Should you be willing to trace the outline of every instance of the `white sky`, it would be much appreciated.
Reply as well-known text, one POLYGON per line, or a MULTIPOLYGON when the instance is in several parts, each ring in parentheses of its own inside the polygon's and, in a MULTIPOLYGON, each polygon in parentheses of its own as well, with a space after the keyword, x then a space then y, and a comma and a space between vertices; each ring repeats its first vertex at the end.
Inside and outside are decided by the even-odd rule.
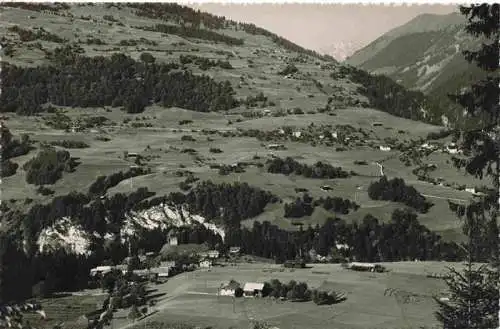
POLYGON ((189 4, 185 3, 185 5, 237 21, 251 23, 271 31, 292 41, 304 47, 322 52, 330 50, 332 45, 351 42, 357 49, 374 40, 386 32, 409 21, 418 15, 426 13, 433 14, 446 14, 457 11, 457 5, 436 4, 432 5, 373 5, 351 4, 298 4, 294 3, 280 4, 239 4, 207 3, 189 4))

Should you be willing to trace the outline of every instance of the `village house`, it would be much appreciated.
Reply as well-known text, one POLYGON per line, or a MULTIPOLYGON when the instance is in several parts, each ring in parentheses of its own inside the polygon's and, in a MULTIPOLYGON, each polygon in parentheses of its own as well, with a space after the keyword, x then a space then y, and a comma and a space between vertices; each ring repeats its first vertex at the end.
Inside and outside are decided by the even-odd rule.
POLYGON ((235 296, 236 291, 240 286, 241 285, 237 282, 233 280, 230 281, 230 282, 225 285, 221 285, 221 286, 219 289, 218 295, 221 296, 235 296))
POLYGON ((246 282, 243 288, 243 292, 245 297, 249 297, 262 296, 262 291, 264 287, 264 283, 260 283, 246 282))
POLYGON ((382 151, 391 151, 391 147, 387 146, 381 146, 378 148, 382 151))
POLYGON ((215 259, 219 258, 220 255, 219 251, 215 250, 211 250, 207 252, 207 257, 211 259, 215 259))
POLYGON ((199 262, 199 267, 202 268, 210 268, 212 265, 212 261, 207 259, 203 260, 199 262))
POLYGON ((92 268, 90 271, 90 275, 93 276, 100 275, 104 275, 112 271, 113 267, 111 266, 97 266, 96 268, 92 268))
POLYGON ((236 256, 240 254, 241 248, 242 247, 230 247, 229 250, 229 254, 232 256, 236 256))
POLYGON ((472 194, 476 193, 476 189, 474 188, 465 188, 465 191, 469 193, 473 193, 472 194))
POLYGON ((281 144, 271 144, 267 145, 268 150, 269 149, 276 150, 285 149, 285 146, 281 144))
POLYGON ((380 265, 379 264, 365 263, 353 262, 348 264, 347 263, 347 268, 356 271, 362 271, 377 272, 381 272, 385 269, 380 265))
POLYGON ((171 267, 161 266, 159 267, 153 268, 152 267, 151 272, 156 274, 158 278, 162 279, 165 278, 169 277, 169 275, 171 267))
POLYGON ((178 240, 177 236, 173 234, 169 234, 167 238, 167 244, 171 246, 177 246, 178 244, 178 240))

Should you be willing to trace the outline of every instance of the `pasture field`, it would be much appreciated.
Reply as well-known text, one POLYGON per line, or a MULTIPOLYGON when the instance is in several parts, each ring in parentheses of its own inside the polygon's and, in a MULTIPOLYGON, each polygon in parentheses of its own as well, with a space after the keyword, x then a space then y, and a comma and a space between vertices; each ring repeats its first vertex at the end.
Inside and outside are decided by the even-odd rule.
MULTIPOLYGON (((188 170, 201 180, 230 183, 236 181, 246 182, 271 192, 289 203, 301 195, 294 190, 298 187, 306 188, 312 197, 336 196, 351 199, 362 206, 359 210, 345 217, 349 220, 361 220, 365 215, 370 213, 385 221, 389 220, 391 213, 398 205, 390 202, 370 200, 367 194, 368 185, 379 177, 379 168, 372 163, 393 156, 397 156, 384 162, 384 170, 388 178, 401 177, 436 204, 427 213, 419 216, 422 223, 451 239, 461 238, 459 230, 460 224, 448 207, 446 199, 451 198, 464 202, 472 198, 469 193, 418 181, 412 172, 413 166, 407 167, 398 159, 396 151, 384 152, 366 147, 356 147, 340 152, 323 144, 312 146, 308 143, 297 141, 284 141, 285 150, 270 150, 265 147, 269 142, 262 142, 252 137, 224 137, 223 132, 239 128, 266 130, 288 125, 298 126, 321 122, 335 124, 337 118, 357 128, 369 129, 369 124, 361 110, 342 110, 342 114, 335 117, 321 114, 272 118, 248 119, 232 125, 226 124, 240 115, 228 115, 220 113, 199 113, 176 108, 166 109, 151 107, 139 115, 126 115, 117 108, 109 112, 102 109, 95 109, 95 114, 109 118, 111 125, 85 132, 69 133, 46 126, 39 117, 23 117, 8 114, 8 123, 15 135, 26 133, 36 142, 50 142, 60 140, 84 141, 91 147, 80 149, 68 149, 80 164, 73 173, 64 173, 62 179, 48 187, 55 191, 55 195, 62 195, 74 191, 85 192, 98 176, 128 170, 134 163, 129 159, 124 159, 124 151, 137 153, 150 158, 144 164, 152 169, 151 174, 128 179, 109 189, 108 194, 128 192, 144 186, 159 196, 179 190, 178 184, 185 179, 176 175, 178 170, 188 170), (346 179, 310 179, 299 176, 266 173, 265 168, 247 167, 244 173, 234 173, 224 176, 219 175, 217 169, 211 169, 209 165, 220 164, 229 165, 244 161, 256 161, 264 164, 271 156, 292 157, 300 162, 310 164, 320 161, 360 174, 346 179), (150 122, 154 127, 133 128, 119 121, 127 117, 133 122, 150 122), (215 130, 220 133, 207 135, 201 132, 205 129, 215 130), (325 192, 319 188, 323 185, 329 185, 334 189, 325 192), (194 154, 185 153, 181 151, 188 148, 196 150, 194 154), (210 153, 210 148, 219 148, 223 153, 210 153), (109 141, 96 140, 97 136, 108 136, 109 141), (193 120, 190 124, 180 125, 180 120, 193 120), (193 137, 194 141, 181 140, 186 135, 193 137), (354 161, 364 161, 368 165, 355 165, 354 161), (261 159, 254 160, 255 155, 261 159)), ((38 202, 46 202, 51 199, 37 194, 35 186, 26 183, 23 169, 19 169, 17 174, 3 179, 3 196, 4 200, 31 198, 38 202)), ((437 153, 430 156, 428 162, 437 164, 438 170, 431 175, 471 186, 480 185, 477 181, 453 168, 449 161, 449 155, 437 153)), ((284 228, 295 229, 289 219, 283 218, 283 206, 270 205, 264 213, 254 219, 247 220, 245 224, 258 220, 268 220, 284 228)), ((407 134, 415 138, 436 128, 425 124, 410 124, 407 119, 394 118, 402 125, 406 123, 407 134)), ((333 215, 317 208, 312 216, 302 218, 293 221, 314 225, 333 215)), ((73 118, 88 116, 93 110, 68 111, 67 115, 73 118)), ((13 160, 21 166, 33 157, 37 150, 13 160)), ((381 120, 389 115, 374 110, 364 109, 363 111, 376 114, 381 120)), ((389 129, 381 129, 381 133, 390 133, 389 129)))
MULTIPOLYGON (((165 292, 166 296, 158 301, 156 313, 136 324, 138 328, 149 323, 185 323, 216 328, 246 328, 254 321, 266 322, 281 329, 324 328, 362 328, 366 329, 419 328, 424 325, 429 328, 436 324, 434 319, 435 303, 432 296, 443 296, 445 286, 443 280, 425 277, 428 274, 445 273, 446 267, 451 265, 460 267, 461 265, 441 262, 402 262, 384 264, 390 272, 384 273, 374 273, 356 272, 344 269, 338 264, 312 264, 307 269, 284 269, 278 265, 258 263, 230 265, 187 273, 171 278, 168 283, 156 286, 159 292, 165 292), (276 301, 268 298, 237 298, 233 301, 231 297, 217 296, 217 288, 232 279, 242 284, 246 282, 262 282, 278 279, 283 282, 293 280, 307 283, 309 288, 346 293, 347 297, 345 302, 329 306, 318 306, 311 302, 276 301)), ((120 326, 127 325, 125 320, 120 326)))
POLYGON ((92 292, 83 292, 85 293, 71 295, 65 294, 39 300, 40 303, 47 316, 45 320, 40 318, 39 314, 29 314, 25 315, 26 319, 34 326, 38 328, 52 328, 56 325, 63 323, 65 324, 65 328, 78 329, 83 329, 87 327, 87 320, 81 316, 100 309, 106 296, 97 290, 93 290, 92 292))

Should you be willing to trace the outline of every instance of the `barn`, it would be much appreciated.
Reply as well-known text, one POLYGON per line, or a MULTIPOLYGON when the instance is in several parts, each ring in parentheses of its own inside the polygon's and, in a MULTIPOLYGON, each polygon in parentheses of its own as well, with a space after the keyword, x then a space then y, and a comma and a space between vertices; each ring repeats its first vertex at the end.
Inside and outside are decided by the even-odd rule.
POLYGON ((264 287, 264 283, 260 283, 246 282, 243 288, 243 292, 245 297, 250 297, 261 296, 264 287))

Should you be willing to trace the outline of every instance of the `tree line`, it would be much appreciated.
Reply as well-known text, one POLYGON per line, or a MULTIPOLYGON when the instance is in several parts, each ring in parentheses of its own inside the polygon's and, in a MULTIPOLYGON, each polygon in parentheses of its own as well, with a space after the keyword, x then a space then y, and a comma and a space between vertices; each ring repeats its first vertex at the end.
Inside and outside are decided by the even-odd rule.
POLYGON ((238 227, 241 220, 254 217, 262 213, 267 204, 277 202, 278 198, 269 192, 253 187, 246 183, 240 183, 236 182, 232 184, 223 183, 221 184, 215 184, 210 181, 203 181, 186 194, 175 192, 170 194, 167 198, 168 201, 178 206, 186 205, 189 212, 198 214, 210 221, 220 222, 225 228, 238 227))
POLYGON ((408 206, 413 208, 422 213, 426 213, 433 205, 431 202, 427 201, 425 197, 417 191, 414 187, 406 185, 404 180, 401 178, 395 178, 388 180, 386 176, 382 176, 379 181, 372 182, 368 188, 368 194, 371 199, 378 200, 383 200, 396 202, 400 202, 408 206))
POLYGON ((216 42, 224 43, 231 46, 240 46, 244 44, 244 40, 232 37, 219 33, 210 30, 202 29, 195 27, 182 25, 182 26, 171 25, 163 24, 156 24, 156 25, 147 27, 146 25, 141 27, 137 26, 135 28, 141 29, 147 31, 157 32, 181 36, 181 37, 194 38, 216 42))
POLYGON ((117 185, 122 181, 131 178, 143 175, 149 174, 151 171, 151 169, 147 169, 140 167, 134 167, 124 172, 122 171, 105 176, 104 175, 100 176, 90 185, 89 190, 89 195, 94 196, 92 197, 99 196, 105 194, 108 189, 117 185))
POLYGON ((369 99, 370 106, 396 116, 414 120, 437 124, 441 124, 441 117, 443 110, 438 107, 427 97, 421 91, 411 91, 387 77, 382 75, 373 75, 367 72, 351 66, 343 66, 338 68, 338 72, 332 73, 331 77, 335 79, 348 76, 352 81, 361 85, 358 91, 369 99))
POLYGON ((29 153, 29 151, 33 149, 29 136, 25 134, 21 136, 21 139, 15 139, 10 131, 7 126, 0 122, 0 133, 1 161, 0 167, 1 173, 1 177, 7 177, 11 176, 15 174, 19 166, 18 164, 11 161, 10 159, 29 153))
POLYGON ((293 279, 287 283, 281 282, 276 279, 264 283, 264 287, 262 291, 263 297, 270 297, 302 302, 311 301, 318 305, 327 305, 336 304, 346 300, 346 296, 340 293, 322 291, 315 289, 311 290, 305 282, 297 282, 293 279))
POLYGON ((241 246, 243 253, 273 259, 278 262, 300 258, 310 260, 309 251, 314 249, 317 254, 325 256, 329 255, 363 262, 406 261, 417 259, 422 260, 440 260, 455 261, 463 259, 464 254, 462 249, 457 243, 445 241, 437 234, 418 222, 417 216, 413 211, 397 209, 393 212, 390 223, 383 223, 369 214, 360 222, 349 223, 339 218, 330 218, 321 226, 309 226, 296 232, 286 231, 266 221, 262 223, 255 222, 251 229, 243 228, 228 231, 226 235, 226 244, 241 246), (349 248, 338 247, 338 244, 346 244, 349 248))
POLYGON ((314 165, 310 166, 306 164, 302 164, 290 157, 283 159, 276 157, 267 161, 267 171, 270 173, 280 173, 286 175, 294 174, 297 175, 301 175, 307 178, 323 178, 321 179, 347 178, 353 174, 344 170, 340 167, 335 167, 329 164, 318 161, 314 165))
POLYGON ((3 87, 0 97, 0 106, 4 112, 16 112, 20 114, 29 115, 42 111, 42 105, 49 103, 61 106, 78 107, 123 106, 128 113, 142 112, 151 101, 166 107, 176 106, 200 112, 227 110, 237 105, 237 100, 233 97, 234 91, 228 81, 217 82, 205 75, 200 76, 184 71, 179 71, 177 63, 163 64, 138 62, 123 54, 114 54, 110 57, 99 56, 90 58, 76 54, 68 49, 67 54, 63 52, 55 65, 46 65, 28 68, 7 64, 3 67, 1 74, 3 87))
POLYGON ((199 67, 200 69, 204 71, 209 69, 213 67, 219 67, 223 69, 233 69, 232 65, 227 61, 217 60, 212 60, 208 58, 201 57, 193 55, 180 55, 179 58, 180 62, 184 65, 193 63, 199 67))
POLYGON ((325 198, 321 197, 320 199, 315 200, 306 193, 301 198, 297 198, 294 202, 290 203, 285 203, 284 208, 284 218, 299 218, 305 216, 310 216, 313 212, 315 207, 320 206, 329 211, 340 214, 348 214, 351 210, 355 210, 359 209, 359 205, 352 201, 348 199, 344 199, 339 197, 331 197, 329 196, 325 198))

